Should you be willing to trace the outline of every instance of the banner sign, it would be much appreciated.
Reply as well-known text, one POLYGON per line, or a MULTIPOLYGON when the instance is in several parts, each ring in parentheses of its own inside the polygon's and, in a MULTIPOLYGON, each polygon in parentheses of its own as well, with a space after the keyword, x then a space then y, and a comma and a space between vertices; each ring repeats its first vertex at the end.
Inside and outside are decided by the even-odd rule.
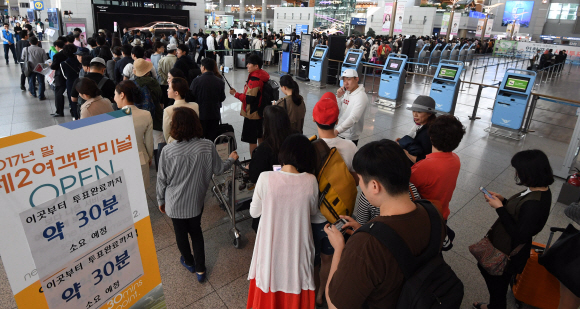
POLYGON ((0 253, 17 305, 19 309, 86 308, 129 308, 143 299, 162 308, 165 303, 144 186, 132 118, 122 110, 15 135, 0 139, 0 196, 3 214, 0 218, 0 231, 9 237, 0 238, 0 253))
POLYGON ((478 19, 478 23, 476 31, 476 37, 480 37, 482 35, 483 29, 485 22, 485 20, 484 19, 480 19, 479 21, 478 19))
POLYGON ((487 21, 485 33, 485 37, 487 38, 491 36, 491 32, 493 27, 494 19, 488 19, 487 21))
POLYGON ((535 54, 540 49, 542 54, 546 49, 553 49, 553 54, 558 54, 560 50, 565 50, 569 57, 580 57, 580 47, 576 46, 564 45, 560 45, 539 43, 527 42, 522 42, 518 41, 517 48, 518 52, 526 52, 530 54, 535 54))
POLYGON ((447 12, 443 14, 441 27, 440 34, 441 35, 446 35, 448 31, 448 28, 450 20, 450 14, 451 13, 447 12))
POLYGON ((459 14, 454 14, 450 33, 451 35, 456 36, 458 35, 459 25, 461 17, 461 15, 459 14))
POLYGON ((386 32, 388 32, 390 31, 393 7, 393 3, 391 2, 389 3, 385 3, 385 8, 384 13, 382 30, 386 32))
POLYGON ((403 24, 403 20, 405 7, 405 2, 399 2, 397 3, 396 14, 396 18, 395 20, 393 32, 396 33, 402 33, 403 24))

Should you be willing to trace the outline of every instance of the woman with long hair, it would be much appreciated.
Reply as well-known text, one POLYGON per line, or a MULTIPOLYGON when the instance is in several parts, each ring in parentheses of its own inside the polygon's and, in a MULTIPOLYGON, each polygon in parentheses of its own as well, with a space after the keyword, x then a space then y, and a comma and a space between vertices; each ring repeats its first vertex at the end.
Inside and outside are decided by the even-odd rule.
POLYGON ((285 75, 280 78, 280 90, 286 95, 275 104, 282 107, 287 111, 290 120, 291 128, 296 133, 303 133, 304 119, 306 112, 306 108, 303 97, 299 93, 299 86, 295 80, 289 75, 285 75))

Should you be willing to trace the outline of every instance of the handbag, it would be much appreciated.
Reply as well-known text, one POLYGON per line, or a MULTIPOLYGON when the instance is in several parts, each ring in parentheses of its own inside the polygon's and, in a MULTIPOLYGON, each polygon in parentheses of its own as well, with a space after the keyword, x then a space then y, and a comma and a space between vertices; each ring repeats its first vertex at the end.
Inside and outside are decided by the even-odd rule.
POLYGON ((499 276, 503 275, 505 269, 511 257, 518 253, 522 249, 524 245, 522 244, 517 247, 508 255, 507 255, 494 247, 487 235, 478 242, 468 247, 471 254, 475 257, 478 262, 490 275, 495 276, 499 276))
POLYGON ((26 55, 26 59, 23 64, 23 72, 26 77, 29 77, 32 73, 34 68, 32 63, 29 60, 29 47, 26 47, 27 52, 26 55))
POLYGON ((543 254, 539 257, 538 262, 542 265, 565 286, 578 297, 580 297, 580 231, 570 224, 569 224, 560 237, 554 244, 545 250, 543 254))

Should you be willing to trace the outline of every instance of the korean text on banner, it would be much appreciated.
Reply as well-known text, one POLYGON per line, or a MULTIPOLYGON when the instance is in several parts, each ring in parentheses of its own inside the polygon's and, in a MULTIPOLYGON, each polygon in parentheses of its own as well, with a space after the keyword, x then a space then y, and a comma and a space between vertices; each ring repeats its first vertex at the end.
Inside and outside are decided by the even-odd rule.
POLYGON ((404 14, 405 6, 405 2, 399 2, 397 3, 396 14, 396 18, 395 20, 393 32, 396 33, 402 33, 403 23, 404 14))
POLYGON ((456 36, 458 35, 459 25, 461 17, 461 15, 459 14, 454 14, 453 21, 452 19, 452 24, 450 34, 454 36, 456 36))
MULTIPOLYGON (((135 283, 125 287, 121 286, 114 291, 113 299, 129 308, 141 299, 153 297, 155 302, 165 303, 146 198, 132 117, 121 110, 109 113, 19 134, 0 139, 0 196, 3 214, 0 218, 0 232, 11 236, 0 238, 0 255, 19 309, 45 309, 49 308, 40 280, 43 266, 35 264, 24 227, 20 221, 20 213, 34 209, 37 222, 47 220, 49 211, 38 213, 43 204, 71 193, 78 188, 91 185, 122 170, 132 219, 130 223, 134 224, 135 234, 144 274, 135 283)), ((106 236, 114 237, 119 231, 107 226, 106 236)), ((102 201, 100 200, 101 218, 107 218, 102 201)), ((91 202, 97 203, 93 192, 88 192, 91 202)), ((92 222, 86 225, 92 227, 93 221, 89 210, 86 217, 92 222)), ((92 216, 98 218, 98 209, 93 208, 92 216)), ((60 209, 58 203, 52 206, 51 211, 60 209)), ((52 226, 58 231, 58 227, 56 219, 52 226)), ((67 206, 64 212, 76 210, 67 206)), ((67 222, 60 221, 66 229, 67 222)), ((56 238, 49 243, 57 243, 56 238)), ((46 261, 54 264, 59 261, 46 261)), ((76 290, 72 284, 69 288, 76 290)))
POLYGON ((19 215, 24 228, 45 296, 50 308, 68 309, 83 308, 98 308, 111 300, 119 290, 135 283, 143 274, 143 268, 132 217, 125 176, 122 170, 111 175, 64 194, 37 207, 28 209, 19 215))
POLYGON ((388 32, 390 31, 392 15, 393 5, 392 1, 391 3, 385 3, 385 8, 384 13, 382 30, 386 32, 388 32))
POLYGON ((491 32, 493 27, 494 19, 488 19, 487 22, 486 26, 485 35, 486 38, 491 36, 491 32))
POLYGON ((448 31, 448 27, 450 20, 450 12, 449 14, 448 12, 443 14, 441 27, 440 34, 442 35, 446 35, 448 31))
POLYGON ((480 37, 481 36, 483 32, 483 28, 485 23, 485 20, 483 19, 479 19, 476 31, 476 37, 480 37))

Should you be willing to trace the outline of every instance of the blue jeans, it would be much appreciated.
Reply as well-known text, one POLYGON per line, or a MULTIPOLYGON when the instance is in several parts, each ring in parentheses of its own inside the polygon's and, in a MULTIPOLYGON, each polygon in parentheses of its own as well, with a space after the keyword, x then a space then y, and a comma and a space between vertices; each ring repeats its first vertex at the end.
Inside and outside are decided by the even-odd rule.
POLYGON ((34 85, 34 81, 35 77, 38 82, 39 90, 39 98, 41 98, 45 97, 44 90, 45 92, 45 81, 44 83, 45 76, 39 73, 33 72, 32 72, 29 78, 29 89, 30 93, 34 96, 36 96, 36 91, 34 85))
POLYGON ((39 41, 42 41, 43 35, 43 33, 42 32, 38 32, 37 34, 39 41))

